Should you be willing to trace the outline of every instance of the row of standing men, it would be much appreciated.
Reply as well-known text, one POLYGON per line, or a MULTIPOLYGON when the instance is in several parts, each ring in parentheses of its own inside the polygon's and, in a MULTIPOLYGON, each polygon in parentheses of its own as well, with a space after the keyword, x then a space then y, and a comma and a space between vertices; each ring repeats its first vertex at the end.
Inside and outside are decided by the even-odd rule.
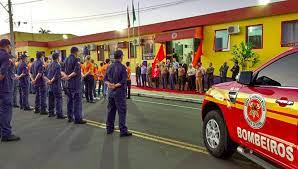
MULTIPOLYGON (((17 108, 16 100, 12 98, 15 97, 18 89, 20 94, 20 108, 25 111, 30 111, 33 109, 29 104, 29 97, 30 79, 35 91, 35 108, 34 112, 37 114, 45 115, 49 114, 49 117, 55 117, 58 119, 63 119, 68 118, 69 123, 73 122, 76 124, 84 124, 87 122, 83 120, 82 109, 82 78, 83 78, 86 86, 93 81, 88 78, 91 74, 81 66, 79 58, 79 49, 76 47, 72 47, 70 56, 62 63, 59 62, 59 53, 54 53, 52 56, 52 61, 49 65, 45 65, 43 53, 37 51, 36 59, 29 70, 27 63, 27 55, 23 54, 16 63, 15 59, 10 55, 11 49, 10 41, 6 39, 0 40, 0 133, 1 141, 16 141, 20 140, 20 137, 13 135, 11 129, 12 109, 13 105, 17 108), (64 116, 62 108, 62 93, 63 89, 67 97, 67 116, 64 116), (48 112, 47 109, 46 96, 48 95, 48 112)), ((114 99, 113 92, 123 89, 126 96, 127 71, 125 66, 125 84, 115 86, 122 78, 114 79, 116 77, 110 76, 116 73, 106 70, 110 74, 103 75, 105 79, 103 85, 109 88, 108 111, 107 126, 107 133, 110 134, 114 132, 114 123, 116 111, 118 110, 120 121, 119 119, 121 133, 120 136, 130 136, 132 133, 129 133, 125 124, 126 110, 126 97, 124 97, 124 100, 114 99), (108 81, 115 81, 115 84, 108 81)), ((117 59, 122 61, 123 53, 118 53, 121 59, 117 59)), ((86 96, 91 92, 87 89, 86 96)), ((87 65, 89 63, 87 58, 87 65)), ((90 97, 90 102, 92 101, 90 97)))

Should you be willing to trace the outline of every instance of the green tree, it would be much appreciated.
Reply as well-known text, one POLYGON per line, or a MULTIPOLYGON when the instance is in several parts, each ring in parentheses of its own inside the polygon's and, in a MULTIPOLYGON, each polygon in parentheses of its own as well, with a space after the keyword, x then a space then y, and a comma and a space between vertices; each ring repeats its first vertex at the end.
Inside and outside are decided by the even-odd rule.
POLYGON ((250 68, 254 67, 258 64, 260 60, 258 54, 253 51, 253 45, 250 43, 241 42, 239 46, 238 45, 234 45, 232 48, 232 52, 231 52, 233 56, 232 61, 235 62, 237 61, 241 67, 243 72, 244 71, 247 70, 248 64, 250 67, 250 68))
POLYGON ((42 34, 48 34, 52 31, 48 30, 45 29, 41 28, 40 28, 39 33, 42 34))

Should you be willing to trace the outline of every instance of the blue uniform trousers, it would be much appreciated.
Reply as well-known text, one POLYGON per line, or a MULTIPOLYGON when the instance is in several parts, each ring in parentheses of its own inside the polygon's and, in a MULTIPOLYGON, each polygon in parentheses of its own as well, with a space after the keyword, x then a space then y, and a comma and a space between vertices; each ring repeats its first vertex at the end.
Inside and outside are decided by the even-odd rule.
POLYGON ((1 134, 2 138, 6 138, 10 136, 12 134, 11 129, 11 123, 10 125, 12 118, 12 93, 3 93, 1 94, 0 95, 0 136, 1 134))
POLYGON ((170 74, 169 79, 170 77, 170 87, 173 91, 175 88, 175 74, 170 74))
POLYGON ((73 119, 74 118, 76 122, 78 122, 82 120, 82 97, 80 92, 79 91, 75 92, 75 91, 68 90, 67 93, 68 100, 67 101, 67 114, 69 119, 73 119))
POLYGON ((19 86, 18 88, 19 85, 17 80, 13 80, 13 105, 17 105, 17 96, 18 90, 19 86))
POLYGON ((35 98, 35 109, 36 109, 40 110, 45 111, 47 107, 46 102, 46 87, 45 85, 41 85, 39 86, 35 86, 36 97, 35 98))
POLYGON ((48 103, 49 105, 49 113, 53 115, 55 115, 55 110, 53 109, 56 109, 56 113, 57 117, 63 117, 62 104, 62 93, 57 91, 53 92, 55 91, 49 91, 48 103))
POLYGON ((124 90, 123 94, 119 95, 114 95, 109 93, 108 100, 108 107, 107 105, 108 112, 106 126, 107 124, 107 130, 109 131, 113 131, 114 129, 114 125, 116 113, 117 110, 118 112, 119 120, 119 124, 120 134, 125 133, 127 132, 126 119, 127 106, 126 103, 126 93, 124 90))
POLYGON ((29 107, 29 103, 28 99, 29 95, 29 86, 21 86, 19 87, 20 99, 20 106, 21 108, 25 108, 29 107))

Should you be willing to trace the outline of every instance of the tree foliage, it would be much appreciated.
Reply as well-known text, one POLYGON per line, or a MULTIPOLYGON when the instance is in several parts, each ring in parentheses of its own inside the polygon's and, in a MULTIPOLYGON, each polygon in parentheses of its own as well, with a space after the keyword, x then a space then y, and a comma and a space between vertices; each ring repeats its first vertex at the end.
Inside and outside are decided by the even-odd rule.
POLYGON ((232 61, 235 62, 237 61, 241 67, 243 69, 241 70, 246 70, 249 65, 251 69, 253 67, 254 67, 258 64, 260 60, 258 54, 253 51, 253 45, 250 43, 241 42, 239 46, 238 45, 234 45, 232 48, 232 52, 231 52, 233 56, 232 61))
POLYGON ((40 28, 39 33, 42 34, 48 34, 52 31, 48 30, 45 29, 41 28, 40 28))

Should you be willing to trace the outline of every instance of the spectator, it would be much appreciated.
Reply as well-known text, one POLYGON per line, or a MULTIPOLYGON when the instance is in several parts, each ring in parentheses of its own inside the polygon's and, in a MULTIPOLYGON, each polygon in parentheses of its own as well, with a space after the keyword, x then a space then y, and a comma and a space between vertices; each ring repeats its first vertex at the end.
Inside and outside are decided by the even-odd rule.
POLYGON ((190 65, 189 63, 189 67, 187 72, 189 88, 191 90, 195 90, 195 85, 196 75, 195 77, 196 73, 196 70, 191 63, 190 65))
POLYGON ((210 63, 208 68, 207 69, 206 73, 207 75, 207 87, 208 89, 213 85, 214 81, 214 69, 212 65, 212 63, 210 63))
POLYGON ((101 95, 101 90, 102 92, 104 91, 100 89, 102 88, 103 90, 104 81, 103 83, 104 78, 103 69, 103 63, 100 63, 100 68, 99 66, 97 71, 98 81, 98 97, 102 96, 101 95))
POLYGON ((130 62, 126 62, 127 74, 127 99, 130 99, 131 93, 131 73, 130 62))
POLYGON ((148 84, 149 87, 153 87, 152 84, 152 66, 149 65, 147 69, 147 73, 146 73, 148 84))
POLYGON ((173 66, 175 70, 176 74, 176 81, 178 81, 178 72, 179 64, 176 59, 177 58, 173 58, 173 66))
POLYGON ((141 68, 139 64, 137 62, 135 70, 136 74, 136 80, 137 86, 141 86, 141 68))
POLYGON ((175 88, 175 82, 176 70, 173 66, 172 64, 169 69, 169 77, 170 87, 173 91, 175 88))
POLYGON ((199 63, 198 68, 196 72, 196 91, 200 93, 204 92, 203 91, 203 80, 205 72, 205 71, 201 64, 200 65, 199 63))
POLYGON ((142 86, 145 87, 147 86, 147 80, 146 75, 147 71, 147 67, 144 62, 141 68, 141 74, 142 82, 142 86))
POLYGON ((185 69, 181 66, 183 65, 179 65, 178 72, 178 78, 179 90, 185 91, 184 90, 184 86, 185 82, 184 83, 185 75, 185 69))
POLYGON ((167 81, 168 77, 167 79, 168 70, 165 64, 162 64, 161 68, 161 72, 162 82, 163 89, 167 88, 167 81))
POLYGON ((156 63, 154 70, 153 68, 152 77, 153 77, 156 88, 159 88, 159 82, 160 78, 159 80, 160 76, 160 70, 157 64, 156 63))
POLYGON ((227 72, 229 68, 229 65, 228 67, 227 62, 223 62, 225 63, 221 66, 219 71, 220 71, 221 84, 222 83, 223 83, 227 81, 227 72))
POLYGON ((96 90, 97 86, 98 78, 97 74, 98 76, 97 70, 98 72, 98 65, 93 61, 95 60, 91 59, 91 63, 93 64, 94 68, 93 72, 94 71, 93 77, 94 75, 94 79, 93 92, 94 98, 97 99, 97 94, 96 90))
POLYGON ((237 61, 233 63, 235 64, 234 65, 231 70, 232 74, 232 78, 234 82, 235 81, 238 74, 239 74, 240 68, 238 64, 238 61, 237 61))

